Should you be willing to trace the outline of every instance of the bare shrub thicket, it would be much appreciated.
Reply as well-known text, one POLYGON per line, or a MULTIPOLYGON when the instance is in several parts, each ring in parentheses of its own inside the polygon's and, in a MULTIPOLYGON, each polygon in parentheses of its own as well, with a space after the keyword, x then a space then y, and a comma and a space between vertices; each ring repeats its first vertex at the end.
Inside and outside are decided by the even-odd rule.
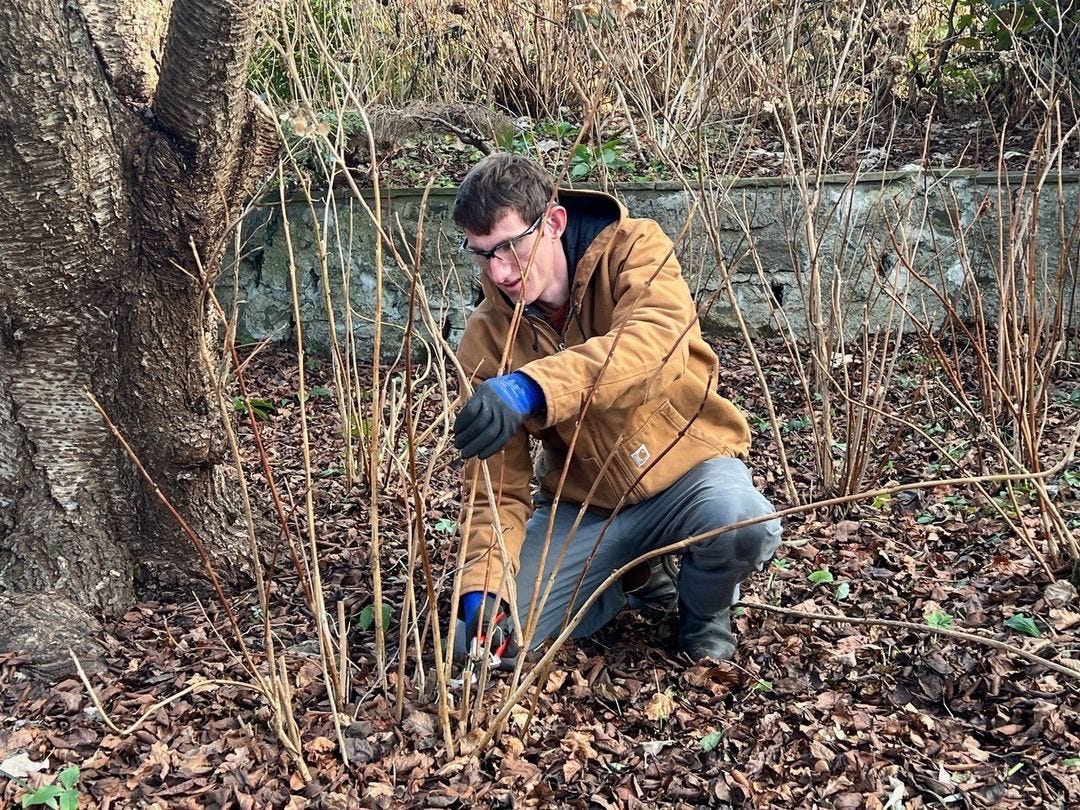
POLYGON ((658 145, 691 164, 696 140, 705 134, 722 148, 748 120, 796 117, 803 125, 814 124, 799 145, 804 168, 850 168, 837 162, 839 156, 880 148, 882 137, 905 115, 920 119, 934 108, 1007 109, 1013 121, 1059 106, 1074 120, 1080 71, 1080 13, 1074 0, 1031 0, 1015 3, 851 0, 818 3, 790 0, 757 4, 687 0, 668 2, 539 0, 535 2, 395 0, 377 4, 340 0, 290 1, 269 12, 266 41, 253 68, 253 82, 271 95, 316 114, 339 107, 343 78, 355 98, 345 106, 402 108, 415 101, 473 102, 537 120, 593 122, 585 140, 600 143, 613 132, 624 133, 638 151, 651 156, 658 145))
MULTIPOLYGON (((1074 349, 1057 301, 1077 277, 1075 212, 1059 219, 1060 258, 1043 260, 1033 211, 1049 189, 1049 171, 1074 142, 1075 51, 1063 47, 1075 34, 1075 12, 1038 6, 1046 48, 1035 48, 1035 34, 1002 31, 1003 17, 982 4, 804 3, 785 0, 756 8, 733 2, 607 3, 388 0, 385 4, 291 0, 274 7, 252 82, 278 109, 287 151, 278 185, 290 174, 315 226, 347 481, 368 499, 376 686, 389 692, 392 669, 399 716, 407 693, 433 696, 447 758, 495 734, 556 654, 551 645, 539 666, 490 685, 484 660, 459 681, 446 653, 456 627, 459 568, 433 564, 431 504, 435 475, 454 461, 448 437, 458 376, 437 310, 429 304, 430 284, 464 287, 447 255, 450 233, 425 246, 422 223, 395 223, 384 211, 372 110, 424 100, 471 101, 516 116, 581 123, 580 139, 598 142, 617 129, 649 163, 681 181, 695 202, 692 227, 707 238, 706 261, 719 269, 713 296, 735 304, 732 273, 747 270, 769 290, 771 273, 746 209, 724 178, 738 176, 753 149, 773 149, 790 177, 787 231, 803 326, 797 328, 776 311, 813 435, 814 471, 808 488, 783 465, 784 485, 792 509, 834 506, 928 481, 893 481, 877 460, 897 431, 927 431, 887 398, 897 375, 897 346, 904 331, 917 330, 932 347, 942 347, 942 324, 912 304, 912 286, 934 287, 923 252, 903 228, 913 211, 890 211, 884 250, 910 272, 903 288, 875 276, 875 257, 834 242, 837 233, 867 227, 847 195, 827 196, 824 174, 843 166, 860 174, 876 168, 904 114, 935 115, 946 96, 977 102, 1008 97, 1020 115, 1054 113, 1056 124, 1045 131, 1035 177, 1023 190, 1002 189, 999 262, 993 271, 1000 331, 947 308, 946 329, 973 344, 984 389, 972 393, 966 380, 954 379, 948 393, 967 410, 993 457, 975 469, 938 444, 956 479, 1030 481, 1042 526, 1039 535, 1012 521, 1049 569, 1077 554, 1075 538, 1058 512, 1044 472, 1055 461, 1040 454, 1048 383, 1074 349), (381 498, 389 490, 404 494, 408 521, 404 588, 393 636, 383 625, 381 498), (371 312, 355 312, 349 290, 356 280, 352 224, 358 216, 372 221, 379 236, 370 247, 376 304, 371 312), (392 374, 385 373, 383 294, 392 272, 409 287, 410 307, 392 374), (371 190, 360 189, 348 163, 358 131, 371 169, 371 190), (871 291, 865 309, 845 308, 847 286, 857 280, 871 291), (372 322, 375 348, 365 355, 354 337, 354 323, 372 322), (1044 296, 1033 285, 1048 272, 1055 287, 1044 296), (730 249, 731 222, 741 231, 741 249, 730 249)), ((344 640, 351 617, 322 596, 305 425, 306 490, 298 532, 279 505, 280 528, 308 598, 335 718, 356 696, 344 640)), ((286 679, 259 686, 277 697, 282 737, 295 741, 286 679)), ((743 328, 771 412, 769 382, 756 359, 754 334, 743 328)), ((294 298, 298 367, 304 368, 303 319, 294 298)), ((968 296, 978 296, 976 268, 966 265, 968 296)), ((963 246, 971 225, 957 221, 954 242, 963 246)), ((773 417, 773 436, 784 457, 786 438, 773 417)), ((529 616, 520 616, 519 627, 527 639, 529 616)))

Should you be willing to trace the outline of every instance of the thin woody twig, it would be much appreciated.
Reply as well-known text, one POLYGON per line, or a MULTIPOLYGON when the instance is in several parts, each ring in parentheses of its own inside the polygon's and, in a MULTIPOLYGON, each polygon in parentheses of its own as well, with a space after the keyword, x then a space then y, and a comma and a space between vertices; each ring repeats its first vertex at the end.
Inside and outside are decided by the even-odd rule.
POLYGON ((88 679, 80 661, 69 647, 68 652, 75 665, 77 673, 85 686, 96 709, 107 726, 120 736, 126 736, 134 732, 153 714, 159 709, 192 692, 201 687, 212 686, 230 686, 252 690, 265 698, 267 696, 263 688, 250 683, 226 679, 200 679, 180 691, 158 701, 151 705, 131 724, 126 728, 122 729, 114 723, 88 679))
POLYGON ((872 617, 854 617, 842 614, 831 614, 813 613, 756 602, 740 601, 735 605, 748 609, 758 609, 796 618, 815 621, 824 621, 843 624, 879 626, 905 630, 926 635, 942 635, 961 641, 980 644, 1003 651, 1070 677, 1080 680, 1080 661, 1074 666, 1066 666, 1004 642, 961 630, 899 620, 883 619, 872 617))

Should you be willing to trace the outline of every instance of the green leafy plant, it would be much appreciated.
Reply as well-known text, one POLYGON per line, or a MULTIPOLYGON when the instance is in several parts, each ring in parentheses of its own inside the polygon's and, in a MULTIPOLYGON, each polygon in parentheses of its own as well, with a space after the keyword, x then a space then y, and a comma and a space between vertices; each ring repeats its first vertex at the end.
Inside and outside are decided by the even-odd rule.
POLYGON ((887 494, 881 494, 874 498, 871 503, 871 508, 878 510, 884 510, 890 507, 892 502, 892 496, 887 494))
POLYGON ((769 419, 752 413, 748 415, 748 420, 754 428, 757 433, 768 433, 771 429, 771 423, 769 419))
POLYGON ((963 512, 967 512, 972 510, 971 501, 965 496, 961 494, 950 494, 942 497, 942 502, 947 505, 951 506, 963 512))
POLYGON ((75 787, 80 776, 80 770, 78 766, 72 765, 60 772, 57 777, 58 784, 54 783, 42 786, 23 796, 21 802, 22 808, 33 807, 46 807, 52 810, 77 810, 79 802, 79 792, 75 787))
POLYGON ((763 693, 770 692, 774 687, 773 681, 762 679, 757 679, 751 688, 751 692, 756 693, 763 693))
POLYGON ((248 411, 248 402, 250 401, 251 411, 257 420, 266 421, 276 412, 277 406, 271 401, 263 398, 253 397, 246 401, 244 397, 236 397, 233 401, 234 407, 239 413, 247 415, 248 411))
MULTIPOLYGON (((358 623, 361 630, 366 631, 372 628, 374 623, 376 612, 374 604, 369 604, 362 609, 358 618, 358 623)), ((393 612, 389 605, 381 604, 381 624, 384 630, 389 627, 393 612)))
POLYGON ((953 627, 954 623, 954 618, 949 614, 940 610, 936 609, 927 613, 924 618, 926 622, 929 626, 947 629, 953 627))
POLYGON ((434 527, 434 531, 445 534, 454 534, 458 529, 458 522, 448 517, 444 517, 437 521, 434 527))
POLYGON ((622 142, 618 139, 612 139, 598 146, 592 146, 584 144, 578 144, 571 156, 569 175, 571 180, 582 180, 598 172, 602 167, 610 172, 617 172, 629 167, 631 163, 622 156, 622 142))
POLYGON ((807 577, 810 582, 817 584, 826 584, 834 582, 834 575, 827 569, 822 568, 811 573, 807 577))
POLYGON ((535 137, 530 133, 518 131, 510 131, 512 132, 502 133, 497 136, 496 141, 501 150, 516 154, 529 155, 533 153, 535 148, 535 137))
POLYGON ((961 441, 949 447, 946 452, 946 456, 929 464, 927 467, 928 474, 937 475, 945 471, 955 468, 957 464, 964 456, 967 452, 970 443, 966 441, 961 441))
POLYGON ((850 584, 847 582, 839 582, 835 591, 835 599, 839 601, 846 600, 850 594, 850 584))
POLYGON ((718 731, 712 731, 700 739, 700 746, 703 752, 708 752, 714 750, 722 740, 724 733, 721 729, 718 731))
POLYGON ((579 131, 579 126, 564 120, 546 120, 538 123, 534 129, 511 129, 496 134, 496 142, 500 149, 517 154, 532 155, 545 151, 552 147, 564 147, 575 140, 579 131))
POLYGON ((1053 397, 1055 401, 1071 408, 1080 408, 1080 386, 1067 391, 1061 390, 1056 391, 1053 397))
POLYGON ((794 417, 787 420, 782 427, 782 431, 786 433, 791 433, 798 432, 811 426, 811 420, 806 417, 794 417))
POLYGON ((1028 636, 1035 638, 1041 637, 1042 633, 1031 618, 1022 614, 1015 614, 1004 621, 1004 625, 1009 628, 1028 636))

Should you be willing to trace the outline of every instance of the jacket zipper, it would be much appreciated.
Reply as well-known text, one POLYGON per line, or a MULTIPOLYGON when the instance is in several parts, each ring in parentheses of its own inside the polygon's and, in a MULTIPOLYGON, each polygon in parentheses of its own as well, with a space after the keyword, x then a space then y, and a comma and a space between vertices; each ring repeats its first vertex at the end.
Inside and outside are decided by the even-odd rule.
POLYGON ((541 332, 555 348, 556 352, 564 350, 565 346, 564 336, 556 332, 546 321, 541 318, 536 318, 530 315, 525 315, 535 332, 541 332))

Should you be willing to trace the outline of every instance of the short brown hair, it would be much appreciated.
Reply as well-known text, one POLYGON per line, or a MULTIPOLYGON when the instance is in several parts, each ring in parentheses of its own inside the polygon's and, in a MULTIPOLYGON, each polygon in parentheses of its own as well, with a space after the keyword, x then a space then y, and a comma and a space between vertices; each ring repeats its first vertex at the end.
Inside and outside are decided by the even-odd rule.
POLYGON ((479 235, 486 235, 492 231, 497 220, 508 211, 515 211, 525 223, 531 223, 540 217, 554 197, 554 184, 552 178, 544 168, 528 157, 510 153, 494 153, 483 158, 472 167, 460 185, 453 209, 453 220, 457 226, 479 235))

